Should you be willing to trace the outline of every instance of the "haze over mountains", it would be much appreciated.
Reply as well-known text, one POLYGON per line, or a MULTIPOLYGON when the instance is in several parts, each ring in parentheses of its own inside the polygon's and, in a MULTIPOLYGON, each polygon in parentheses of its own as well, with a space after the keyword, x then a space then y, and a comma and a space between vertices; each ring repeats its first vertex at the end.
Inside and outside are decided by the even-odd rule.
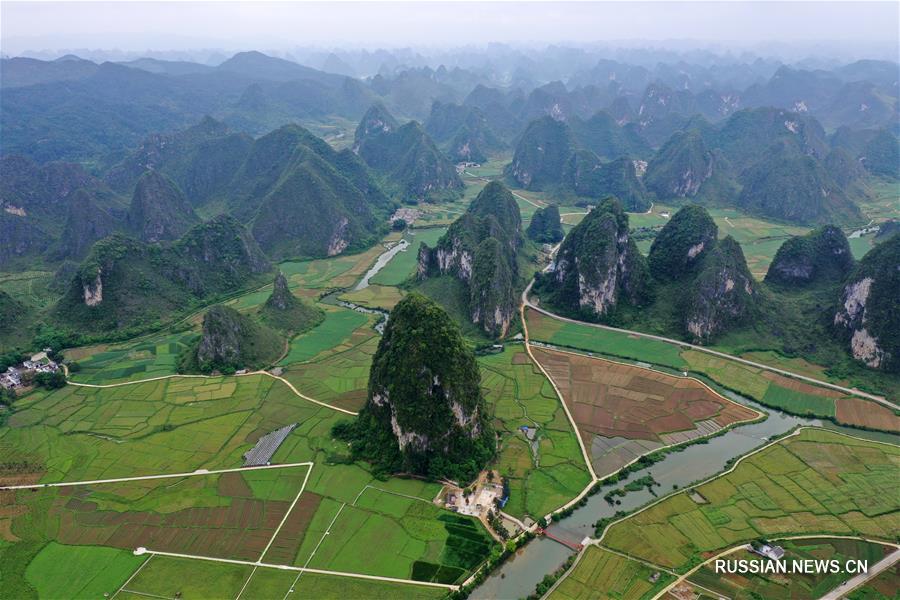
MULTIPOLYGON (((515 328, 517 299, 538 244, 559 242, 563 235, 557 204, 595 208, 562 242, 549 301, 577 312, 590 305, 595 316, 617 319, 659 304, 653 294, 667 295, 674 266, 661 269, 659 251, 644 257, 636 248, 626 213, 644 213, 656 203, 735 209, 760 218, 810 227, 865 225, 860 205, 874 201, 876 184, 900 178, 898 64, 874 59, 843 63, 814 60, 792 64, 755 56, 655 50, 608 51, 560 47, 526 51, 498 45, 489 52, 446 51, 439 66, 411 50, 330 53, 303 64, 251 50, 205 63, 144 58, 96 63, 72 55, 50 60, 3 58, 0 159, 0 267, 19 270, 37 266, 56 271, 61 297, 49 313, 58 326, 93 332, 110 325, 136 331, 171 318, 179 307, 210 302, 232 288, 241 289, 271 276, 271 264, 284 260, 333 256, 370 248, 387 232, 390 215, 402 204, 454 202, 463 197, 465 166, 495 160, 503 169, 468 208, 433 249, 425 247, 419 258, 419 287, 426 295, 455 297, 462 317, 488 337, 502 337, 515 328), (508 187, 545 195, 550 204, 525 222, 508 187), (151 284, 163 292, 143 308, 140 290, 151 284), (228 277, 210 280, 205 271, 213 264, 228 277), (130 280, 139 264, 143 283, 130 280), (218 259, 197 251, 210 248, 218 259)), ((756 290, 737 241, 719 240, 715 228, 687 277, 700 292, 692 301, 680 294, 682 335, 706 342, 751 314, 767 294, 756 290), (722 277, 732 282, 728 295, 719 290, 722 277), (744 293, 730 292, 739 278, 744 293)), ((785 249, 772 285, 815 270, 800 255, 811 240, 785 249)), ((704 221, 693 212, 688 229, 704 221)), ((673 234, 664 227, 657 242, 673 234)))

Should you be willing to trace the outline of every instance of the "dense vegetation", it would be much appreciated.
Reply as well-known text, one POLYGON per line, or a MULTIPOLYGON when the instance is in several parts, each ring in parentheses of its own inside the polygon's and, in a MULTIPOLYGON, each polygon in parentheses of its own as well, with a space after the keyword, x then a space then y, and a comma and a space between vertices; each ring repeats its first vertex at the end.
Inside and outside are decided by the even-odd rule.
POLYGON ((266 366, 276 361, 283 351, 284 345, 283 339, 271 329, 258 323, 251 317, 224 305, 215 305, 205 313, 202 325, 202 334, 195 344, 190 346, 181 357, 179 370, 183 372, 213 372, 232 373, 241 369, 253 369, 266 366))
POLYGON ((189 308, 220 295, 229 294, 258 282, 261 275, 272 268, 254 240, 234 218, 222 216, 195 226, 176 242, 170 245, 147 244, 117 234, 99 242, 78 269, 65 294, 52 310, 52 319, 62 326, 84 332, 139 330, 167 320, 189 308))
POLYGON ((557 205, 551 205, 546 207, 536 209, 532 216, 526 232, 529 239, 539 243, 555 244, 563 239, 564 233, 561 223, 560 214, 557 205))
POLYGON ((582 315, 592 320, 610 314, 621 304, 641 305, 649 299, 649 280, 646 261, 629 235, 628 217, 617 199, 609 198, 587 214, 583 220, 569 232, 559 249, 553 269, 537 276, 535 290, 552 305, 572 314, 582 315))
POLYGON ((449 315, 434 302, 417 293, 411 293, 398 303, 392 312, 371 366, 367 403, 354 424, 341 427, 335 433, 350 438, 354 455, 371 461, 382 472, 409 472, 435 478, 447 477, 465 482, 470 481, 495 453, 496 442, 481 390, 478 364, 449 315))
POLYGON ((262 320, 268 325, 278 330, 295 334, 304 332, 321 323, 325 316, 321 309, 292 294, 288 286, 287 279, 280 270, 274 280, 272 293, 260 309, 259 313, 262 320))
POLYGON ((460 280, 467 288, 466 309, 470 321, 479 325, 484 332, 493 337, 505 336, 514 317, 517 305, 516 291, 522 283, 519 267, 519 253, 524 243, 520 212, 514 197, 504 185, 496 181, 488 184, 471 203, 465 213, 451 225, 446 234, 440 238, 433 249, 423 243, 420 247, 418 261, 419 281, 440 277, 450 277, 460 280))
POLYGON ((765 282, 793 285, 841 280, 853 266, 853 258, 847 238, 839 228, 829 225, 818 228, 803 236, 792 237, 780 246, 766 274, 765 282))
POLYGON ((433 141, 417 121, 411 121, 402 125, 379 103, 369 109, 356 129, 353 149, 371 168, 382 174, 398 196, 405 201, 432 201, 460 197, 463 184, 453 164, 442 154, 433 141))

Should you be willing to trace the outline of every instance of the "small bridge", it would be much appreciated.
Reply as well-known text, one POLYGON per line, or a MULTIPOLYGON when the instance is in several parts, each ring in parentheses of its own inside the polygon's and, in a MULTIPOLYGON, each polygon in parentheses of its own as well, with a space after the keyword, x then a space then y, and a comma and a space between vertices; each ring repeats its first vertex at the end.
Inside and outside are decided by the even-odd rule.
POLYGON ((543 535, 573 550, 573 551, 580 552, 583 548, 582 544, 569 541, 556 536, 545 529, 539 527, 536 532, 539 535, 543 535))

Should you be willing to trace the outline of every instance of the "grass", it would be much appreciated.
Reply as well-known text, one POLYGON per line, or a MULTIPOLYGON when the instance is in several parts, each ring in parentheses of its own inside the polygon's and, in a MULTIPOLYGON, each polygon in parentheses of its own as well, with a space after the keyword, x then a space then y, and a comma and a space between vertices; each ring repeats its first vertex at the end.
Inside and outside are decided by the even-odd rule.
POLYGON ((145 557, 139 557, 128 551, 94 546, 68 546, 52 542, 42 548, 25 569, 25 577, 41 598, 99 598, 106 594, 112 595, 120 587, 136 568, 144 562, 145 557))
POLYGON ((251 566, 202 561, 162 556, 153 556, 149 561, 126 586, 126 590, 136 593, 134 597, 145 597, 136 594, 160 596, 167 598, 179 597, 184 600, 222 598, 235 598, 252 570, 251 566))
POLYGON ((495 468, 509 480, 510 497, 504 511, 520 518, 530 516, 536 520, 563 505, 580 493, 590 480, 576 436, 551 385, 529 360, 520 346, 507 346, 502 353, 480 357, 479 362, 482 372, 482 386, 495 417, 495 427, 501 434, 500 451, 495 468), (521 430, 522 425, 537 429, 536 444, 533 449, 521 430))
POLYGON ((369 315, 348 309, 337 307, 329 307, 323 322, 311 330, 294 338, 291 342, 289 352, 279 363, 283 365, 308 361, 321 353, 340 345, 352 335, 355 330, 366 325, 370 319, 369 315))
POLYGON ((395 286, 402 283, 415 273, 418 257, 419 247, 424 243, 431 247, 435 246, 438 240, 447 230, 443 226, 424 229, 417 229, 408 231, 406 237, 411 244, 406 250, 395 255, 392 260, 371 279, 371 283, 386 286, 395 286))
POLYGON ((285 369, 284 376, 307 395, 336 406, 353 410, 361 408, 366 398, 369 371, 380 337, 372 326, 375 317, 371 317, 363 325, 352 331, 350 335, 337 345, 319 353, 316 357, 306 362, 289 364, 285 369))
MULTIPOLYGON (((731 598, 753 598, 811 600, 821 597, 838 586, 849 577, 847 573, 816 573, 784 575, 718 575, 710 566, 705 566, 689 578, 689 581, 731 598)), ((785 550, 785 560, 838 560, 842 566, 850 559, 867 560, 869 565, 873 565, 884 557, 886 546, 858 540, 809 539, 779 542, 785 550)), ((728 560, 758 560, 757 556, 745 550, 730 556, 728 560)))
POLYGON ((574 348, 611 356, 649 362, 683 371, 687 364, 679 352, 679 348, 674 345, 590 326, 560 321, 546 316, 533 310, 526 310, 530 339, 559 346, 574 348))
POLYGON ((0 291, 5 292, 21 303, 31 308, 42 309, 50 305, 57 295, 49 289, 54 279, 54 273, 50 271, 32 270, 30 271, 0 272, 0 291))
POLYGON ((664 573, 654 582, 650 581, 656 570, 641 563, 618 555, 598 547, 592 545, 586 551, 575 570, 569 574, 549 596, 550 600, 579 600, 599 597, 600 592, 604 597, 625 600, 639 600, 651 597, 674 579, 672 575, 664 573))
POLYGON ((683 491, 610 527, 602 541, 606 546, 652 563, 683 571, 698 563, 710 553, 758 538, 813 534, 860 535, 878 539, 892 540, 897 528, 896 485, 896 464, 900 456, 900 448, 851 438, 821 429, 812 429, 781 441, 745 459, 731 472, 695 488, 709 503, 699 506, 683 491))
MULTIPOLYGON (((493 542, 479 523, 444 512, 431 503, 440 485, 401 479, 375 480, 364 464, 346 464, 346 446, 330 438, 331 427, 346 416, 301 400, 275 379, 253 375, 242 377, 197 379, 179 378, 106 389, 68 387, 51 392, 35 392, 20 400, 9 426, 0 430, 0 451, 5 459, 0 475, 32 481, 70 481, 240 466, 241 456, 260 435, 290 422, 300 423, 277 452, 272 463, 315 461, 306 490, 286 523, 291 539, 280 536, 266 557, 303 565, 342 505, 347 505, 311 562, 313 566, 443 582, 461 581, 486 558, 493 542), (371 561, 372 547, 391 548, 380 559, 371 561)), ((1 542, 0 565, 10 589, 28 589, 24 571, 47 542, 131 547, 184 541, 184 547, 155 549, 255 560, 275 526, 301 486, 306 468, 112 484, 96 485, 89 488, 44 488, 38 493, 18 492, 15 513, 0 518, 0 533, 16 543, 1 542), (173 537, 152 537, 152 543, 140 544, 126 535, 133 527, 116 530, 115 523, 137 519, 171 529, 173 537), (249 521, 230 526, 228 516, 215 527, 203 524, 223 509, 249 521), (179 531, 181 519, 192 519, 195 526, 179 531)), ((134 591, 171 597, 177 590, 187 597, 234 597, 250 571, 206 572, 199 562, 180 564, 154 558, 128 586, 134 591), (190 565, 199 570, 189 578, 178 574, 190 565)), ((383 588, 378 592, 387 596, 405 592, 405 588, 383 588)), ((339 586, 329 581, 315 583, 335 591, 339 586)), ((262 579, 263 587, 281 583, 262 579)))
POLYGON ((107 345, 73 349, 65 352, 66 357, 77 362, 81 371, 71 373, 73 381, 84 383, 103 384, 137 380, 173 374, 177 371, 178 357, 181 352, 197 339, 198 333, 191 331, 179 333, 156 335, 137 342, 111 346, 107 345))
POLYGON ((347 301, 363 306, 371 308, 381 308, 385 310, 391 310, 403 298, 403 292, 396 287, 392 287, 380 285, 370 285, 364 289, 346 292, 340 295, 339 299, 347 301))

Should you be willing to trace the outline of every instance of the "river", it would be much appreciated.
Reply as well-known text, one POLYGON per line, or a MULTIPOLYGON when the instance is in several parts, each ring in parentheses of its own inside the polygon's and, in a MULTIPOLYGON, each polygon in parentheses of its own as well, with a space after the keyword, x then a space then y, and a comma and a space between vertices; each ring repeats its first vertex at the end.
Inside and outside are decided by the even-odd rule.
MULTIPOLYGON (((800 425, 816 425, 862 437, 900 443, 900 436, 875 433, 842 427, 815 419, 793 416, 761 405, 732 393, 726 393, 730 398, 769 414, 766 420, 733 428, 723 435, 711 439, 706 443, 689 446, 681 452, 673 452, 648 468, 634 473, 615 484, 606 487, 590 498, 585 506, 577 509, 569 517, 551 525, 547 529, 563 539, 581 542, 585 537, 594 537, 594 523, 600 519, 613 516, 616 511, 630 512, 656 499, 645 487, 620 497, 621 504, 612 506, 603 497, 606 492, 649 474, 662 485, 652 488, 660 496, 671 493, 674 485, 683 488, 723 471, 729 461, 765 444, 768 440, 800 425)), ((572 552, 566 546, 541 536, 522 548, 472 592, 471 598, 477 600, 522 598, 534 592, 536 586, 543 578, 561 566, 572 552)))
POLYGON ((375 263, 363 276, 353 289, 353 291, 358 291, 369 287, 369 280, 373 277, 381 270, 400 252, 404 251, 411 245, 407 239, 403 238, 389 249, 385 252, 379 255, 375 263))

